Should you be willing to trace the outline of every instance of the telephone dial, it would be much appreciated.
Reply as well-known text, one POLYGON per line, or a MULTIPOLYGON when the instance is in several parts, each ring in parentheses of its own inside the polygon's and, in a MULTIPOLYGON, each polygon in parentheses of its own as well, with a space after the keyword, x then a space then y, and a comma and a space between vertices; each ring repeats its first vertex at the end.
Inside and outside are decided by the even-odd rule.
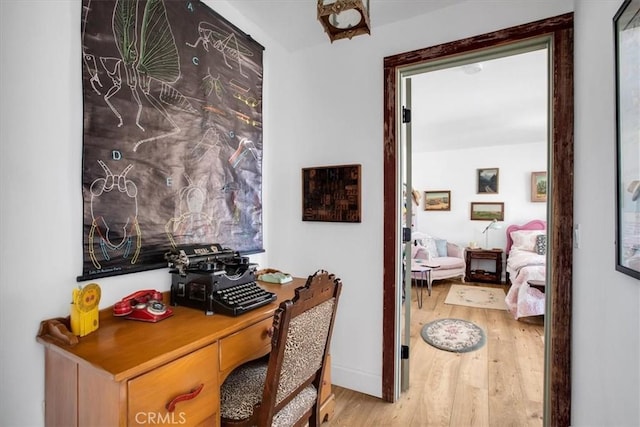
POLYGON ((144 321, 149 322, 157 322, 166 318, 172 315, 173 311, 163 303, 162 293, 155 290, 140 290, 124 298, 113 306, 113 316, 124 317, 127 319, 144 321))

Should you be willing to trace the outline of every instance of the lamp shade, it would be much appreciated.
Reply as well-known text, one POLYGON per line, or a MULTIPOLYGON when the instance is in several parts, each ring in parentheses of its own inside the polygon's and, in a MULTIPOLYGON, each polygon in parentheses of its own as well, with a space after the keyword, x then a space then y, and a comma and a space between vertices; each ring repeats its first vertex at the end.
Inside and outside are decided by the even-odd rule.
POLYGON ((347 38, 350 39, 354 36, 362 34, 370 34, 369 9, 369 0, 365 4, 364 0, 318 0, 317 5, 317 13, 318 19, 332 42, 335 40, 347 38))

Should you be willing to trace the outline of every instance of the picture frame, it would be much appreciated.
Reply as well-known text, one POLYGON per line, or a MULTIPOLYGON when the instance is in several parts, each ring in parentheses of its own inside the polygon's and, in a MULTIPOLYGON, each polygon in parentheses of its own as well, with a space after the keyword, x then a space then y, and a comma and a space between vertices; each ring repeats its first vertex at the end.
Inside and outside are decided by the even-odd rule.
POLYGON ((490 221, 494 220, 500 221, 504 221, 504 202, 470 202, 470 220, 490 221))
POLYGON ((541 172, 531 172, 531 202, 547 202, 547 174, 546 170, 541 172))
POLYGON ((499 185, 499 168, 481 168, 477 170, 477 194, 498 194, 499 185))
POLYGON ((640 208, 640 135, 640 64, 639 58, 640 46, 640 0, 625 0, 615 15, 613 21, 615 36, 616 115, 616 265, 615 270, 640 280, 640 216, 638 212, 640 208))
POLYGON ((355 164, 302 168, 302 221, 343 222, 357 223, 361 222, 361 164, 355 164))
POLYGON ((424 191, 424 211, 451 211, 451 192, 448 190, 443 190, 441 191, 424 191))

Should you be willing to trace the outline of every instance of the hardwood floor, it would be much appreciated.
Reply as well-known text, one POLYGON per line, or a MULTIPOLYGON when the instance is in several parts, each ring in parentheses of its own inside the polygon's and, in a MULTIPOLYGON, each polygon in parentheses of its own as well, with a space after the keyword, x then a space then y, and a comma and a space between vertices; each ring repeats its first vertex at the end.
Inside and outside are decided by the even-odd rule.
MULTIPOLYGON (((434 281, 432 295, 428 296, 425 289, 422 309, 417 308, 416 291, 414 287, 411 299, 410 386, 397 402, 391 404, 374 397, 339 387, 333 386, 336 399, 335 414, 325 426, 445 426, 457 427, 478 426, 542 426, 543 411, 544 329, 542 319, 515 320, 507 311, 444 304, 445 299, 453 281, 434 281), (478 350, 460 354, 439 350, 424 342, 420 335, 422 326, 435 319, 448 317, 469 320, 483 328, 486 334, 486 344, 478 350)), ((479 286, 500 287, 507 291, 505 286, 478 283, 479 286)))

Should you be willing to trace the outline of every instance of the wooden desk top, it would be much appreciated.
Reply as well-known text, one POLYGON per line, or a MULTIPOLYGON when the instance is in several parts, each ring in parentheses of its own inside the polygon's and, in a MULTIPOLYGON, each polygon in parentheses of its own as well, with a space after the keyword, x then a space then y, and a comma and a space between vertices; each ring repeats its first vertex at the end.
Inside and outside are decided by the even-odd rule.
MULTIPOLYGON (((235 317, 231 317, 219 314, 208 316, 201 310, 179 306, 172 306, 174 315, 156 323, 131 320, 112 316, 112 307, 101 310, 98 330, 80 338, 78 344, 74 346, 63 345, 58 341, 46 336, 37 337, 37 341, 53 350, 62 352, 79 363, 85 363, 102 370, 116 381, 132 377, 157 367, 243 329, 250 325, 272 316, 282 300, 293 298, 295 289, 305 284, 306 278, 295 278, 292 282, 283 285, 264 282, 258 282, 264 288, 277 294, 277 300, 271 303, 235 317)), ((165 302, 169 301, 166 293, 165 302)))

